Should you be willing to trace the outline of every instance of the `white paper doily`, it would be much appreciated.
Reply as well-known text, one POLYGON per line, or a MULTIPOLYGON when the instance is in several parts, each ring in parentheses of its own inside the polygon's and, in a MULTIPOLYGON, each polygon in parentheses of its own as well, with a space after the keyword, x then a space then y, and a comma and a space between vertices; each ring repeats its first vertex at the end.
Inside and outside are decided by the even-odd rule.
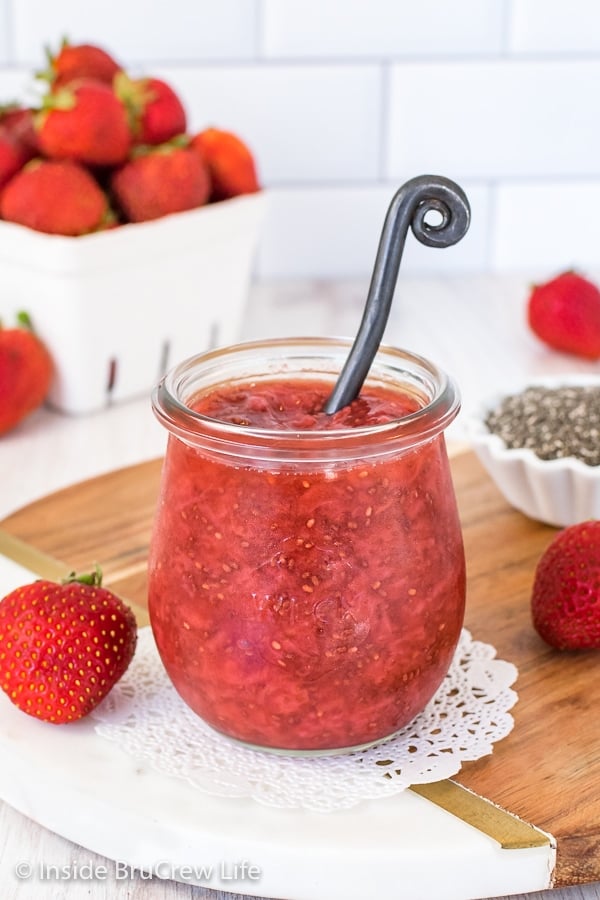
POLYGON ((300 808, 320 812, 351 808, 364 800, 381 798, 400 792, 412 784, 438 781, 456 774, 464 761, 473 761, 491 753, 494 745, 511 731, 514 721, 509 712, 518 698, 511 686, 518 676, 515 665, 495 658, 494 647, 474 640, 464 628, 450 670, 431 702, 410 724, 392 738, 366 750, 335 756, 292 757, 245 748, 214 731, 184 704, 170 682, 158 654, 150 627, 140 629, 136 654, 127 672, 93 714, 97 734, 116 743, 127 753, 165 775, 184 779, 199 790, 217 796, 250 798, 262 804, 280 808, 300 808))

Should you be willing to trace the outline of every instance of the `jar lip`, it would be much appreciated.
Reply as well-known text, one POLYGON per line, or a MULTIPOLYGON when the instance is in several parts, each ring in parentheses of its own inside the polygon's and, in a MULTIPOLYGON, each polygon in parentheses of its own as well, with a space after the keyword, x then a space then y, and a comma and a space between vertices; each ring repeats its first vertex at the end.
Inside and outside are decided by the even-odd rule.
MULTIPOLYGON (((192 444, 200 432, 203 436, 264 447, 274 442, 280 447, 294 445, 308 449, 311 445, 356 444, 364 442, 396 440, 403 436, 408 442, 421 442, 444 430, 456 416, 460 407, 460 398, 456 384, 450 376, 424 357, 410 351, 381 344, 365 384, 386 383, 382 378, 377 382, 373 371, 389 369, 394 362, 403 367, 397 370, 415 378, 419 374, 424 386, 427 379, 435 391, 430 400, 417 410, 387 422, 362 426, 300 431, 265 428, 230 423, 193 410, 179 397, 187 374, 201 367, 214 366, 217 372, 219 361, 237 355, 258 360, 258 354, 271 353, 276 360, 289 361, 306 356, 310 350, 314 359, 332 359, 340 355, 340 368, 352 343, 349 338, 293 337, 244 342, 204 352, 183 360, 163 376, 152 393, 153 410, 159 421, 172 433, 192 444)), ((242 376, 241 382, 257 376, 296 378, 303 371, 311 375, 336 375, 329 370, 295 370, 291 367, 270 376, 266 373, 254 371, 254 375, 242 376)), ((215 387, 228 381, 227 376, 213 382, 215 387)), ((394 382, 387 381, 393 388, 394 382)))

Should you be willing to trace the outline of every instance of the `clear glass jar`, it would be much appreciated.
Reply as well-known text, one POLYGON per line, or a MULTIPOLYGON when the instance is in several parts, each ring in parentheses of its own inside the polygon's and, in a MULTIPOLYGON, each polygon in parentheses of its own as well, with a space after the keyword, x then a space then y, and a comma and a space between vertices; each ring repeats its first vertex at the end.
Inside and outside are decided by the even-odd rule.
POLYGON ((169 434, 149 559, 149 613, 157 646, 169 677, 186 703, 212 727, 236 740, 265 749, 305 754, 336 752, 368 746, 394 734, 426 707, 450 666, 463 622, 465 594, 464 548, 443 433, 459 409, 458 393, 452 381, 429 361, 400 349, 381 348, 362 391, 384 399, 388 415, 366 417, 360 402, 351 420, 332 423, 307 415, 303 401, 317 385, 330 390, 350 349, 348 341, 329 339, 292 339, 256 342, 208 352, 180 364, 161 381, 153 395, 154 412, 169 434), (250 424, 240 415, 230 422, 207 411, 217 390, 262 410, 266 402, 295 410, 284 428, 250 424))

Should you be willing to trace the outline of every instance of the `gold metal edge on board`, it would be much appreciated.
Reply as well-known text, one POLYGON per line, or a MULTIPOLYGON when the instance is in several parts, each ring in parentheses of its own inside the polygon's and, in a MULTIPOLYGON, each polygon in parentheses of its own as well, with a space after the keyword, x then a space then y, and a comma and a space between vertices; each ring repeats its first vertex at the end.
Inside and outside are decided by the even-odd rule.
POLYGON ((552 835, 530 824, 454 781, 447 779, 442 781, 426 784, 412 785, 410 790, 456 816, 498 842, 506 850, 527 849, 541 847, 556 848, 556 841, 552 835))

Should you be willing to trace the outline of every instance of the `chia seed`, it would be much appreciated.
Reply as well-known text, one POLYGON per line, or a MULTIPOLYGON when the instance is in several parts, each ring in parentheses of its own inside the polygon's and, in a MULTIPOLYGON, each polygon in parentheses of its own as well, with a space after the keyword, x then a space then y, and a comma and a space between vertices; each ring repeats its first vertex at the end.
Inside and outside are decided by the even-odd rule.
POLYGON ((547 460, 571 457, 578 459, 590 466, 600 465, 600 387, 590 386, 563 386, 556 388, 530 386, 520 393, 507 396, 486 416, 485 423, 491 433, 498 435, 509 449, 530 448, 540 459, 547 460))

